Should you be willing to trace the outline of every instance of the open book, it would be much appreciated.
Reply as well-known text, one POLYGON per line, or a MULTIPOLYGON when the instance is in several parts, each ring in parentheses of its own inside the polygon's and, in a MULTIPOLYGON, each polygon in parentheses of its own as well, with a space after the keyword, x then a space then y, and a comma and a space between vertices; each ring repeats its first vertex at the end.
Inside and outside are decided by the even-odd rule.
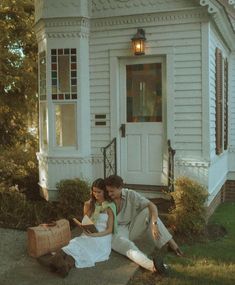
POLYGON ((82 222, 79 221, 75 218, 73 218, 73 220, 76 224, 79 227, 84 231, 85 231, 89 233, 94 233, 98 232, 98 231, 91 219, 90 219, 86 214, 83 218, 82 222))

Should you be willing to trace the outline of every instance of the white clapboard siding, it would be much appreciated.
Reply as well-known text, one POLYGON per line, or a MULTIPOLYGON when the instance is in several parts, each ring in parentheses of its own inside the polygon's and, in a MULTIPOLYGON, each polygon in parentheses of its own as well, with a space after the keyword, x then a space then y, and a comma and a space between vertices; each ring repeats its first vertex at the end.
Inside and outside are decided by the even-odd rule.
MULTIPOLYGON (((201 94, 201 28, 200 23, 193 23, 189 21, 187 24, 165 24, 154 26, 150 23, 148 27, 145 26, 146 36, 147 40, 146 45, 150 54, 157 55, 158 48, 174 47, 174 80, 175 104, 174 109, 175 120, 174 127, 176 151, 190 153, 190 157, 201 155, 202 147, 201 115, 202 111, 201 94)), ((112 27, 107 27, 104 31, 99 31, 96 27, 93 33, 91 29, 90 42, 90 83, 91 105, 91 112, 92 118, 102 110, 110 119, 110 103, 108 100, 110 92, 109 61, 109 51, 115 51, 118 55, 118 51, 127 50, 131 48, 130 41, 137 28, 123 26, 119 29, 112 27)), ((91 142, 92 152, 97 153, 101 147, 104 147, 112 140, 106 141, 110 134, 110 129, 105 126, 99 126, 95 127, 92 123, 91 142), (104 139, 96 134, 97 129, 104 134, 104 139)), ((110 125, 110 121, 106 122, 110 125)))

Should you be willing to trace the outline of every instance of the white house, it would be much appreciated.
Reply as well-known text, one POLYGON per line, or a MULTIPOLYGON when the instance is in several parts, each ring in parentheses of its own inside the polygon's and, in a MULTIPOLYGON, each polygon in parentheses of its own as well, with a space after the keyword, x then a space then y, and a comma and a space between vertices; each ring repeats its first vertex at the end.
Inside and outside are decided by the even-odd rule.
POLYGON ((208 206, 217 204, 222 190, 235 188, 235 1, 221 0, 35 0, 35 29, 37 36, 39 51, 40 142, 40 150, 38 154, 41 188, 48 191, 51 199, 56 198, 56 183, 62 179, 78 177, 89 180, 104 176, 104 158, 103 149, 113 141, 107 150, 106 175, 115 172, 123 177, 126 183, 141 187, 154 186, 167 186, 169 174, 175 173, 175 177, 185 175, 195 179, 207 187, 209 194, 208 206), (145 51, 141 54, 134 54, 132 40, 136 35, 146 39, 144 43, 145 51), (168 150, 168 140, 175 151, 174 165, 172 165, 168 150))

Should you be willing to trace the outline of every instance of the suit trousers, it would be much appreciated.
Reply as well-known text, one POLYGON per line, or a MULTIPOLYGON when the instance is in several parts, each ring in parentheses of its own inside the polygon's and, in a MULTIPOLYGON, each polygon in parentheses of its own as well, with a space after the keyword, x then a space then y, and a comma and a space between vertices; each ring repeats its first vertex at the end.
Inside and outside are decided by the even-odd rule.
MULTIPOLYGON (((142 267, 153 272, 154 268, 153 261, 151 260, 142 252, 139 249, 135 244, 134 241, 144 234, 148 234, 149 230, 149 211, 147 207, 138 214, 130 225, 119 225, 117 234, 113 235, 112 242, 112 249, 117 252, 128 257, 130 259, 142 267)), ((159 249, 167 243, 172 237, 171 235, 162 222, 158 217, 157 223, 160 234, 160 238, 157 240, 152 239, 156 246, 159 249)))

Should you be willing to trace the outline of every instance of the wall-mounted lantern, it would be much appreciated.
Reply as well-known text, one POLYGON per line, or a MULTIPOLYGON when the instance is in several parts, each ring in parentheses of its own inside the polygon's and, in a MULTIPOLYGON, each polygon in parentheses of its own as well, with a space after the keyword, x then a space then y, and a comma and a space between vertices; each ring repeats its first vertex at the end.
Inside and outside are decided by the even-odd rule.
POLYGON ((145 37, 145 33, 144 29, 140 28, 138 28, 136 33, 131 40, 132 40, 132 47, 135 55, 144 55, 145 53, 145 43, 146 39, 145 37))

